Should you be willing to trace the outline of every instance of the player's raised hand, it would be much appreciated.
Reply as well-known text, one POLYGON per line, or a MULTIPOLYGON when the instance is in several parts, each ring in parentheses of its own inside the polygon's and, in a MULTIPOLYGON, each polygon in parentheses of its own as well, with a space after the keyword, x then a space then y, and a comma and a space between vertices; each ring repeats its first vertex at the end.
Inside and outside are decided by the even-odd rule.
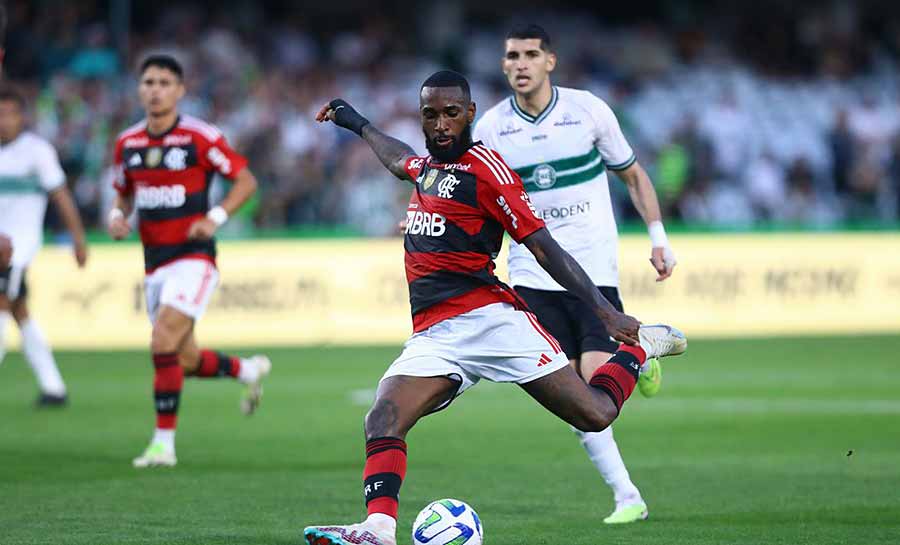
POLYGON ((316 116, 317 122, 323 122, 329 120, 333 122, 337 125, 352 131, 362 137, 362 128, 370 123, 367 119, 358 113, 349 103, 342 99, 334 99, 320 109, 316 116))
POLYGON ((607 330, 614 339, 629 345, 635 345, 639 344, 639 328, 641 324, 637 319, 626 314, 618 312, 602 318, 607 330))
POLYGON ((193 223, 189 228, 187 237, 191 240, 208 240, 213 237, 218 227, 212 219, 208 218, 202 218, 193 223))
POLYGON ((656 281, 660 282, 671 276, 677 261, 674 253, 668 245, 664 247, 656 247, 652 248, 650 262, 658 274, 656 281))

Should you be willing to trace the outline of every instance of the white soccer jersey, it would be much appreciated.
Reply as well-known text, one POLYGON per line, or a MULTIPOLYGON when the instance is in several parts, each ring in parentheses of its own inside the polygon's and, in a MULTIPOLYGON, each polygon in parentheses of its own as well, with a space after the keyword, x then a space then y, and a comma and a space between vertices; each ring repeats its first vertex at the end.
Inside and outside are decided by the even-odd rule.
POLYGON ((0 144, 0 232, 10 237, 13 243, 12 266, 17 267, 26 267, 37 253, 42 242, 43 224, 47 203, 47 193, 62 187, 65 182, 65 175, 60 165, 56 151, 49 142, 30 132, 23 132, 13 141, 5 145, 0 144))
MULTIPOLYGON (((499 152, 504 159, 521 177, 533 203, 554 237, 582 266, 597 286, 618 286, 618 269, 617 265, 618 235, 611 203, 606 169, 621 170, 633 165, 635 157, 612 111, 606 103, 587 91, 553 87, 551 103, 536 118, 521 110, 512 96, 487 111, 476 125, 473 137, 499 152)), ((559 292, 565 290, 543 270, 525 246, 512 242, 509 257, 510 280, 513 285, 559 292)))

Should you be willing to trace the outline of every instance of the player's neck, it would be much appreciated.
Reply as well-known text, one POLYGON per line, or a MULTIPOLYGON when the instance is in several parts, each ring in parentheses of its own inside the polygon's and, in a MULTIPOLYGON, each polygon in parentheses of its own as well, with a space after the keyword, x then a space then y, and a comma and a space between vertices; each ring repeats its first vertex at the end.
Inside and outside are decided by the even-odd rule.
POLYGON ((172 110, 171 112, 157 116, 149 115, 147 117, 147 131, 152 135, 160 135, 170 130, 175 124, 178 118, 178 114, 177 110, 172 110))
POLYGON ((553 97, 552 86, 548 78, 539 88, 528 94, 516 94, 516 101, 520 109, 529 114, 536 117, 542 113, 547 108, 553 97))
POLYGON ((9 137, 4 136, 0 136, 0 145, 4 146, 9 144, 13 142, 20 136, 23 131, 19 131, 9 137))

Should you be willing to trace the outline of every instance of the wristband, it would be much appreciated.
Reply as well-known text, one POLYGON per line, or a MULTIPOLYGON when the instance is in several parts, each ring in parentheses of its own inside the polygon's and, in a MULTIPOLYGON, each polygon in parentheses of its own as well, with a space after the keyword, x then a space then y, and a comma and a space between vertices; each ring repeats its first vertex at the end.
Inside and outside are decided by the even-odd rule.
POLYGON ((656 248, 660 247, 664 248, 669 246, 669 245, 665 229, 661 221, 653 221, 648 226, 648 231, 651 241, 652 247, 656 248))
POLYGON ((211 209, 207 212, 206 217, 215 223, 217 227, 222 226, 228 220, 229 216, 226 210, 221 206, 217 205, 211 209))
POLYGON ((371 122, 360 114, 348 103, 342 99, 336 99, 331 101, 329 105, 333 109, 334 121, 337 125, 352 131, 361 137, 363 128, 371 122))
POLYGON ((119 219, 124 219, 125 217, 124 213, 119 207, 114 207, 109 211, 107 219, 107 223, 110 224, 119 219))

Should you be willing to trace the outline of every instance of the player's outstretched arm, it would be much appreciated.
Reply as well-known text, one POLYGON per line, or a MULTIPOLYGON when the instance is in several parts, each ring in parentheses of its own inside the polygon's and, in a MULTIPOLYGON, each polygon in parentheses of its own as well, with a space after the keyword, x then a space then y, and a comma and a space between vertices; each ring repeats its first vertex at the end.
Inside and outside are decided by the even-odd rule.
POLYGON ((619 171, 615 171, 627 186, 632 202, 647 226, 651 239, 652 246, 650 262, 658 273, 657 281, 663 281, 671 275, 677 262, 674 253, 669 245, 662 222, 662 218, 657 195, 649 176, 639 163, 635 161, 626 169, 619 171))
POLYGON ((315 117, 318 122, 332 121, 339 126, 355 132, 368 143, 378 158, 387 169, 398 178, 404 180, 413 181, 405 167, 408 158, 415 156, 415 151, 409 146, 403 142, 387 135, 376 128, 364 117, 360 114, 348 103, 342 99, 335 99, 322 107, 315 117))
POLYGON ((87 260, 87 252, 85 232, 78 210, 70 191, 64 186, 51 192, 49 196, 73 240, 76 261, 79 267, 84 267, 87 260))
POLYGON ((523 244, 531 251, 542 268, 548 272, 552 278, 567 290, 587 303, 604 323, 615 339, 633 345, 638 343, 638 329, 641 323, 632 317, 617 311, 600 293, 589 277, 575 259, 558 244, 546 228, 541 228, 522 240, 523 244))

